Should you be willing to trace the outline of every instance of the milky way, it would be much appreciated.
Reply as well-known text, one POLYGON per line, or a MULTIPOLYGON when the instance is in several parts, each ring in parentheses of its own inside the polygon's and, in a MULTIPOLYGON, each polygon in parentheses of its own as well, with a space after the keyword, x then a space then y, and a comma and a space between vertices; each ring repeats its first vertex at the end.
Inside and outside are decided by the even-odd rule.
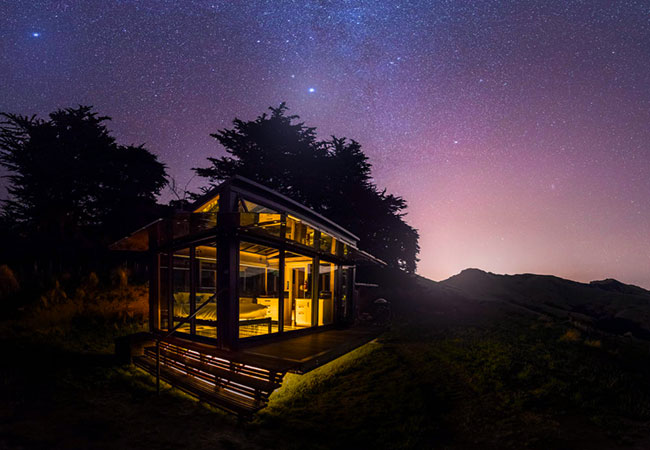
POLYGON ((207 134, 228 126, 234 117, 250 119, 283 101, 323 138, 333 134, 358 140, 372 160, 376 184, 409 200, 408 221, 421 231, 420 273, 438 280, 469 266, 501 273, 529 272, 550 273, 579 280, 612 277, 650 287, 650 2, 600 1, 361 1, 323 2, 93 1, 0 1, 0 111, 45 114, 59 107, 91 104, 114 119, 110 126, 120 143, 144 143, 164 161, 178 184, 199 188, 202 180, 192 179, 191 167, 206 166, 205 158, 223 152, 207 134))

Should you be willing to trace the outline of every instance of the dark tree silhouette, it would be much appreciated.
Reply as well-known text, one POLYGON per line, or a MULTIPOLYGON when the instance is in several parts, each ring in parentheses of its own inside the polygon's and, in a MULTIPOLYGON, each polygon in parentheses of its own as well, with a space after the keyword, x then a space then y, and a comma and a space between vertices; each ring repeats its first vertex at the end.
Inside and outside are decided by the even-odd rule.
POLYGON ((207 159, 212 164, 208 167, 194 169, 199 176, 207 178, 212 186, 234 175, 240 175, 262 183, 306 205, 347 228, 361 238, 360 247, 381 258, 391 266, 410 272, 415 271, 419 249, 417 231, 403 220, 407 203, 403 198, 388 194, 376 187, 371 178, 371 165, 358 142, 336 137, 321 141, 317 140, 315 128, 306 127, 296 115, 288 115, 285 103, 276 108, 270 108, 271 113, 262 115, 252 121, 233 120, 234 128, 221 130, 212 135, 226 150, 227 156, 207 159))
POLYGON ((97 243, 125 234, 141 223, 143 216, 156 208, 156 196, 166 183, 166 167, 151 153, 142 146, 119 146, 104 124, 111 118, 97 115, 88 105, 76 108, 60 109, 50 114, 48 120, 12 114, 1 114, 4 120, 0 124, 0 164, 9 170, 9 199, 3 202, 3 220, 25 235, 38 236, 51 242, 79 242, 85 240, 97 243))

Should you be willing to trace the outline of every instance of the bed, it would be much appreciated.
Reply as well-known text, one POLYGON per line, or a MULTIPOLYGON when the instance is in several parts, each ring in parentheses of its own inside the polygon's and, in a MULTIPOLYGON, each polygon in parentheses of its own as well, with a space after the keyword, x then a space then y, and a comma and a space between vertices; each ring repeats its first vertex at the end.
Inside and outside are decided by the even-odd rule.
MULTIPOLYGON (((264 319, 270 316, 270 307, 258 303, 252 298, 241 297, 239 303, 239 321, 264 319)), ((185 292, 174 293, 174 317, 179 320, 190 315, 189 293, 185 292)), ((196 316, 197 320, 207 321, 216 322, 217 318, 216 306, 216 302, 211 301, 200 309, 196 316)), ((196 293, 196 306, 198 307, 206 301, 215 295, 211 293, 196 293)))

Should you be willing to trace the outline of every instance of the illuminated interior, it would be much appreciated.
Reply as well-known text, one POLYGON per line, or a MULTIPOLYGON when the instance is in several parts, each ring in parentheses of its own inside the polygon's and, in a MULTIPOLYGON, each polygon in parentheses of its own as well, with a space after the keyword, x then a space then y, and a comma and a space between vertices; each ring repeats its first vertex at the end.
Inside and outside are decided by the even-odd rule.
POLYGON ((343 229, 339 235, 328 231, 338 226, 317 215, 310 216, 310 211, 271 191, 264 192, 276 197, 268 204, 257 192, 254 202, 238 190, 222 192, 204 200, 191 212, 179 212, 167 221, 158 221, 148 239, 155 244, 156 266, 152 295, 152 329, 171 330, 208 342, 224 339, 227 347, 236 345, 237 341, 256 337, 273 336, 348 321, 352 318, 352 290, 354 265, 350 264, 355 238, 343 229))
POLYGON ((279 250, 265 246, 242 241, 240 244, 238 288, 239 296, 239 338, 278 332, 279 318, 279 250))
POLYGON ((112 249, 145 252, 151 268, 149 288, 150 335, 156 342, 155 347, 145 346, 142 355, 132 355, 133 362, 156 377, 158 388, 162 379, 194 396, 247 417, 265 405, 269 397, 280 385, 287 371, 304 372, 324 363, 377 335, 373 330, 342 330, 355 324, 355 283, 356 263, 361 261, 379 264, 383 262, 356 247, 359 239, 348 231, 314 211, 272 190, 245 178, 236 176, 225 181, 191 206, 191 211, 181 210, 156 220, 114 243, 112 249))
POLYGON ((334 322, 334 304, 338 287, 338 268, 336 264, 323 261, 319 262, 318 295, 314 297, 313 278, 314 258, 289 251, 284 252, 284 266, 280 266, 280 256, 281 250, 266 246, 245 242, 240 242, 239 284, 239 338, 300 329, 318 325, 327 325, 334 322), (282 309, 280 307, 280 289, 281 277, 284 279, 282 309))
MULTIPOLYGON (((335 320, 335 302, 347 300, 339 278, 340 265, 297 252, 241 240, 239 246, 238 294, 238 312, 239 338, 244 338, 332 324, 335 320), (317 285, 314 287, 314 267, 318 267, 317 285), (281 266, 281 254, 285 256, 281 266)), ((157 312, 162 329, 168 329, 171 310, 172 326, 182 333, 217 339, 217 251, 215 241, 178 249, 171 253, 159 253, 159 279, 160 283, 158 308, 157 312), (199 309, 193 318, 186 319, 199 309), (171 279, 169 279, 169 267, 171 267, 171 279)), ((330 248, 335 246, 335 239, 321 233, 319 248, 330 253, 330 248)), ((298 222, 294 222, 294 230, 299 229, 312 239, 315 233, 313 228, 298 222)), ((272 221, 261 221, 263 227, 272 221)), ((344 313, 348 305, 341 305, 344 313)), ((270 214, 263 212, 246 214, 270 214)))
MULTIPOLYGON (((341 265, 316 257, 316 253, 334 255, 347 249, 336 238, 295 216, 283 213, 240 197, 237 202, 238 227, 242 232, 277 239, 276 245, 266 245, 245 240, 239 240, 239 264, 237 281, 238 311, 238 337, 242 339, 331 324, 335 322, 335 304, 348 300, 342 288, 341 265), (282 250, 280 243, 285 240, 299 247, 305 248, 306 252, 282 250)), ((159 253, 159 286, 158 318, 161 330, 176 327, 178 332, 217 339, 217 242, 211 241, 176 249, 170 253, 159 253)), ((195 210, 196 215, 219 212, 218 195, 195 210)), ((339 305, 344 314, 348 305, 339 305)))

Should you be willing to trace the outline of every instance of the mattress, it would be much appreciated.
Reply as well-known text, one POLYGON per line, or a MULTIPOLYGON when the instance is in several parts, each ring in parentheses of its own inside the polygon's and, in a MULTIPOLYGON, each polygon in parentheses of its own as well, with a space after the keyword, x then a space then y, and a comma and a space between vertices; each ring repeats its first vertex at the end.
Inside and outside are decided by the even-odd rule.
MULTIPOLYGON (((252 299, 243 299, 240 299, 239 311, 240 313, 240 320, 248 320, 266 318, 270 307, 252 302, 252 299)), ((174 316, 178 317, 189 316, 190 312, 189 297, 189 293, 184 293, 180 292, 174 294, 174 316)), ((216 303, 211 302, 206 305, 197 313, 196 318, 202 320, 217 321, 216 303)), ((197 294, 197 307, 199 306, 214 294, 197 294)))
POLYGON ((240 315, 240 319, 252 319, 265 318, 269 309, 269 306, 262 305, 255 303, 249 303, 240 301, 239 310, 240 315))

